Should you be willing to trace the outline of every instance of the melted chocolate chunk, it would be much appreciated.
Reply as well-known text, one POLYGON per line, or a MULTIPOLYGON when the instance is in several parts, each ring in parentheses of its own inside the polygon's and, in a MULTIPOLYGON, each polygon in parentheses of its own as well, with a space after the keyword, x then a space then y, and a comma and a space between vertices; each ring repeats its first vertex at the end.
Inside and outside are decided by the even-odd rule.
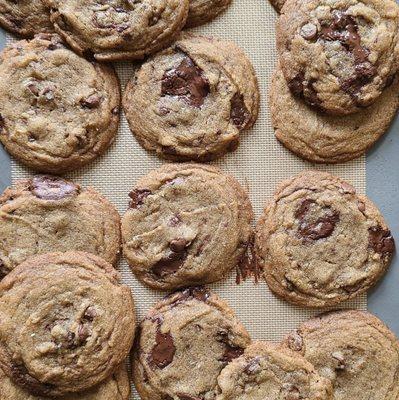
POLYGON ((151 364, 161 369, 162 369, 169 365, 173 360, 176 350, 173 338, 170 332, 166 333, 162 333, 160 329, 162 323, 161 319, 157 319, 157 330, 155 339, 156 343, 151 352, 150 357, 151 364))
POLYGON ((147 197, 152 194, 150 190, 146 189, 134 189, 133 191, 129 193, 129 198, 130 196, 131 200, 129 204, 129 207, 135 209, 139 208, 139 206, 143 205, 144 202, 147 197))
POLYGON ((1 133, 4 127, 5 123, 3 116, 0 114, 0 133, 1 133))
POLYGON ((225 346, 225 350, 222 357, 222 358, 218 360, 224 362, 228 363, 242 355, 244 353, 244 349, 240 347, 230 343, 229 337, 227 332, 223 331, 222 331, 218 333, 218 341, 224 344, 225 346))
POLYGON ((307 240, 315 241, 321 239, 329 237, 333 232, 337 223, 339 220, 339 213, 333 210, 329 207, 324 207, 325 215, 321 217, 314 221, 310 220, 309 216, 310 212, 311 205, 317 203, 310 199, 305 199, 298 208, 295 213, 295 218, 299 219, 299 226, 298 231, 301 237, 307 240))
POLYGON ((244 249, 242 255, 239 260, 236 267, 236 284, 238 285, 249 277, 253 277, 256 284, 258 283, 262 272, 259 264, 256 258, 254 246, 254 236, 253 234, 249 241, 240 245, 244 249))
POLYGON ((297 74, 294 78, 289 81, 288 84, 290 90, 295 96, 300 97, 305 99, 307 103, 316 108, 320 111, 323 111, 320 100, 314 87, 315 79, 308 82, 305 81, 305 77, 303 72, 297 74))
POLYGON ((154 275, 162 278, 163 277, 174 273, 178 271, 184 263, 186 259, 188 254, 187 250, 191 243, 183 238, 179 238, 171 241, 169 245, 170 250, 167 255, 160 259, 151 269, 154 275))
POLYGON ((211 294, 210 293, 206 288, 202 286, 197 286, 199 287, 194 287, 186 288, 186 289, 175 292, 165 297, 165 298, 174 297, 176 296, 175 301, 174 299, 173 305, 177 305, 189 299, 195 299, 199 301, 206 302, 209 298, 211 294))
POLYGON ((298 96, 302 96, 304 88, 304 72, 297 74, 294 78, 289 81, 288 84, 289 88, 294 95, 298 96))
POLYGON ((203 104, 205 99, 210 92, 210 86, 208 81, 199 67, 195 65, 192 59, 186 56, 184 58, 178 67, 166 71, 163 77, 161 87, 162 95, 176 96, 180 97, 188 104, 199 109, 203 104))
POLYGON ((7 269, 1 259, 0 262, 0 280, 4 278, 10 271, 7 269))
POLYGON ((231 100, 231 106, 230 117, 234 124, 237 128, 242 129, 247 123, 250 117, 250 114, 245 104, 243 95, 237 92, 234 95, 231 100))
POLYGON ((373 227, 369 228, 369 246, 376 252, 383 255, 388 255, 388 256, 392 255, 395 249, 395 243, 390 231, 389 230, 385 230, 380 226, 376 226, 378 227, 373 227))
POLYGON ((73 196, 79 194, 79 189, 76 185, 71 182, 66 181, 60 178, 51 176, 35 176, 31 181, 30 190, 37 198, 45 200, 61 200, 67 197, 73 196))
POLYGON ((193 396, 187 394, 181 393, 179 393, 178 396, 180 400, 203 400, 199 397, 193 396))
POLYGON ((361 44, 361 39, 358 30, 358 26, 354 18, 342 11, 336 10, 333 13, 333 20, 324 22, 318 37, 327 41, 339 41, 346 50, 352 53, 355 61, 355 73, 352 77, 341 82, 341 86, 344 91, 353 96, 354 96, 360 91, 362 87, 373 79, 377 72, 377 68, 368 60, 369 50, 361 44))

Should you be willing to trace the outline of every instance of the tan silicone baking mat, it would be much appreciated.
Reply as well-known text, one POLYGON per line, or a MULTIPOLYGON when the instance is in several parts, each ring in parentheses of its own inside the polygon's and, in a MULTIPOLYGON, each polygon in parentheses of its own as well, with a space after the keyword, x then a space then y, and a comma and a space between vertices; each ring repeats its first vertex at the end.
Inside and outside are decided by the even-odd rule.
MULTIPOLYGON (((274 136, 268 109, 268 89, 272 73, 276 64, 275 33, 276 14, 266 0, 234 0, 226 13, 212 23, 196 29, 197 32, 235 41, 247 54, 252 61, 258 76, 261 93, 261 107, 259 119, 251 131, 243 135, 241 143, 237 151, 224 157, 215 163, 225 171, 232 173, 248 189, 257 218, 279 182, 305 169, 315 168, 331 172, 348 180, 361 192, 365 192, 365 162, 364 158, 336 166, 315 166, 302 161, 279 145, 274 136)), ((156 157, 145 152, 139 145, 130 132, 125 118, 123 116, 116 141, 105 155, 89 166, 76 172, 71 173, 66 176, 85 186, 93 186, 109 198, 123 215, 128 203, 128 194, 137 179, 162 163, 156 157)), ((316 312, 289 305, 273 296, 264 282, 256 286, 251 280, 237 286, 235 282, 235 276, 231 275, 227 280, 211 286, 220 296, 227 300, 243 322, 254 339, 277 341, 286 333, 316 312)), ((131 287, 135 301, 137 313, 140 319, 152 304, 164 295, 145 287, 135 279, 124 260, 119 264, 123 282, 131 287)), ((132 75, 134 66, 130 63, 116 64, 123 90, 127 81, 132 75)), ((12 161, 12 176, 14 181, 33 174, 19 164, 12 161)), ((366 297, 364 296, 343 305, 343 307, 366 308, 366 297)), ((140 399, 133 392, 132 399, 140 399)))

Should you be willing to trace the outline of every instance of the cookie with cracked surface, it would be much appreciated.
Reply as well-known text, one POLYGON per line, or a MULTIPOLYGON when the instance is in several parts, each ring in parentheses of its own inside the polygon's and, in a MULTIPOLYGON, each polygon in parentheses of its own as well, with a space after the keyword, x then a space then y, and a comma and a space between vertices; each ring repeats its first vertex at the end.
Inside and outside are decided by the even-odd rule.
MULTIPOLYGON (((125 366, 118 369, 114 374, 103 383, 101 383, 94 388, 81 393, 71 394, 56 398, 62 400, 128 400, 130 393, 130 385, 127 371, 125 366)), ((45 400, 49 397, 38 397, 31 394, 15 384, 8 378, 0 368, 0 391, 2 400, 45 400)))
POLYGON ((397 400, 399 396, 399 342, 393 333, 376 317, 366 312, 356 310, 327 313, 303 323, 298 330, 294 331, 285 339, 284 344, 291 349, 300 353, 310 362, 314 365, 319 374, 331 380, 334 388, 334 400, 397 400))
POLYGON ((5 29, 20 36, 31 38, 38 32, 45 32, 49 33, 54 31, 53 26, 50 20, 49 11, 42 1, 44 0, 0 0, 0 25, 5 29))
POLYGON ((309 161, 317 163, 335 163, 344 162, 359 157, 372 146, 388 129, 396 114, 399 107, 399 99, 397 95, 399 88, 399 79, 395 80, 372 105, 354 114, 346 116, 333 116, 320 113, 310 107, 301 99, 296 97, 291 92, 279 67, 273 76, 270 94, 270 105, 272 121, 275 131, 276 138, 288 149, 300 157, 309 161))
POLYGON ((111 376, 128 355, 134 338, 135 318, 133 302, 129 287, 119 284, 119 275, 112 266, 97 256, 82 252, 68 252, 64 253, 50 253, 32 257, 18 266, 0 282, 0 366, 13 382, 34 395, 49 397, 55 397, 90 389, 111 376))
POLYGON ((394 0, 355 0, 332 1, 322 0, 287 0, 277 24, 277 46, 284 75, 293 94, 302 98, 309 104, 315 108, 334 115, 347 115, 358 111, 374 102, 381 94, 399 68, 399 7, 394 0))
POLYGON ((117 132, 119 119, 120 92, 118 79, 112 67, 88 61, 66 48, 57 35, 40 34, 30 41, 21 41, 11 44, 0 55, 0 139, 7 151, 23 163, 36 170, 49 173, 59 173, 78 168, 86 164, 103 153, 113 141, 117 132))
POLYGON ((177 161, 185 161, 190 160, 205 161, 217 158, 237 148, 241 134, 252 126, 257 118, 259 105, 259 92, 256 75, 250 62, 243 52, 234 43, 213 38, 184 34, 170 47, 144 63, 127 86, 123 99, 123 106, 131 130, 141 145, 147 150, 156 152, 159 156, 177 161))
POLYGON ((189 8, 189 0, 113 0, 109 1, 99 0, 71 0, 67 2, 60 0, 44 0, 51 9, 51 19, 57 32, 61 35, 76 52, 89 55, 100 61, 112 61, 132 59, 140 59, 169 45, 185 25, 189 8))
POLYGON ((223 368, 235 358, 241 355, 250 342, 249 336, 245 329, 225 302, 220 299, 214 294, 203 288, 190 288, 170 295, 156 304, 141 323, 133 360, 133 376, 136 387, 143 400, 174 400, 215 399, 217 384, 217 378, 223 368))
POLYGON ((168 290, 218 281, 234 268, 251 260, 252 240, 252 230, 251 223, 253 216, 252 208, 247 194, 236 179, 214 167, 198 164, 167 164, 140 179, 130 194, 131 200, 129 209, 122 218, 122 237, 124 254, 137 278, 151 287, 163 290, 168 290))
POLYGON ((341 179, 326 173, 314 171, 307 171, 282 183, 275 193, 274 197, 267 205, 256 229, 256 250, 258 262, 270 289, 281 298, 298 305, 310 307, 322 307, 331 306, 355 297, 372 287, 382 276, 390 264, 394 250, 394 240, 381 214, 372 202, 364 196, 358 195, 353 187, 341 179))
POLYGON ((88 252, 99 256, 114 265, 117 260, 120 248, 120 217, 113 205, 104 197, 92 188, 84 189, 78 185, 60 178, 51 176, 36 176, 31 179, 18 181, 14 186, 7 189, 0 197, 0 279, 30 256, 57 251, 63 252, 73 250, 88 252))
POLYGON ((288 349, 265 342, 255 342, 246 348, 243 355, 237 358, 224 368, 218 378, 219 393, 215 400, 262 400, 266 399, 297 400, 301 399, 314 400, 332 400, 332 391, 331 382, 317 373, 313 365, 300 355, 288 349))
POLYGON ((232 0, 190 0, 189 12, 185 28, 190 28, 199 26, 212 20, 225 11, 229 6, 232 0))

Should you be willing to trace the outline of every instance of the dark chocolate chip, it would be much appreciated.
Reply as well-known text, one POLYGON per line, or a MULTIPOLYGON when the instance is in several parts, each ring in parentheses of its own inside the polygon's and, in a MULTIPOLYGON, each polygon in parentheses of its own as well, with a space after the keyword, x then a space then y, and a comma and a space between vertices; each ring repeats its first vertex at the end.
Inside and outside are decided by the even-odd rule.
POLYGON ((157 328, 155 341, 156 343, 151 352, 150 358, 151 364, 161 369, 162 369, 169 365, 173 360, 176 350, 173 338, 170 332, 164 333, 161 332, 161 326, 162 322, 159 318, 157 321, 157 328))
POLYGON ((2 260, 0 260, 0 280, 4 278, 10 271, 6 268, 2 260))
POLYGON ((177 305, 181 303, 190 299, 195 299, 199 301, 206 302, 209 298, 211 294, 210 294, 209 290, 202 286, 197 286, 199 287, 193 287, 187 288, 183 290, 177 291, 165 297, 167 298, 171 297, 175 297, 173 304, 173 305, 177 305))
POLYGON ((178 67, 166 71, 162 79, 161 87, 162 95, 165 96, 178 96, 188 104, 199 109, 203 104, 205 99, 210 92, 210 86, 208 81, 199 67, 195 65, 192 59, 187 56, 186 55, 178 67))
POLYGON ((163 257, 151 268, 151 272, 156 276, 160 278, 170 275, 177 272, 181 268, 184 263, 187 256, 187 252, 185 251, 178 253, 171 251, 167 255, 163 257))
POLYGON ((298 96, 302 96, 304 88, 304 75, 303 73, 299 73, 293 78, 289 81, 288 80, 288 84, 289 88, 294 95, 298 96))
POLYGON ((228 335, 228 333, 224 331, 218 333, 218 341, 224 344, 225 348, 222 358, 218 360, 220 361, 229 363, 230 362, 234 359, 239 357, 244 353, 244 349, 240 347, 230 343, 228 335))
POLYGON ((30 190, 37 198, 45 200, 61 200, 67 197, 73 196, 78 194, 79 190, 78 186, 71 182, 69 182, 60 178, 51 176, 35 176, 31 181, 30 190))
POLYGON ((134 189, 133 191, 129 193, 129 197, 131 198, 129 205, 130 208, 134 208, 135 209, 144 204, 145 199, 150 195, 152 194, 150 190, 146 189, 134 189))
POLYGON ((83 319, 88 320, 86 321, 92 322, 97 315, 96 311, 93 306, 88 306, 90 307, 87 307, 83 315, 83 319))
POLYGON ((252 235, 248 242, 242 243, 241 242, 240 246, 243 250, 242 255, 238 261, 236 268, 236 283, 237 285, 244 281, 249 277, 253 277, 255 283, 258 283, 261 275, 261 269, 259 264, 256 258, 254 246, 254 235, 252 235))
POLYGON ((99 106, 101 101, 101 97, 97 94, 93 94, 89 96, 89 97, 81 99, 80 102, 82 108, 90 109, 94 109, 98 107, 99 106))
POLYGON ((3 116, 0 114, 0 133, 1 133, 4 127, 5 123, 3 116))
POLYGON ((231 100, 231 106, 230 117, 234 124, 240 129, 241 129, 247 124, 249 119, 250 119, 250 115, 248 110, 245 104, 243 95, 237 92, 234 95, 231 100))
POLYGON ((202 398, 194 396, 189 395, 184 393, 179 393, 178 396, 179 400, 202 400, 202 398))
POLYGON ((369 246, 376 252, 385 256, 391 256, 395 249, 395 244, 394 240, 390 231, 384 229, 380 226, 379 226, 369 228, 369 246))
POLYGON ((182 253, 186 248, 189 243, 186 239, 182 238, 177 238, 179 239, 175 239, 170 242, 169 246, 172 251, 176 253, 182 253))

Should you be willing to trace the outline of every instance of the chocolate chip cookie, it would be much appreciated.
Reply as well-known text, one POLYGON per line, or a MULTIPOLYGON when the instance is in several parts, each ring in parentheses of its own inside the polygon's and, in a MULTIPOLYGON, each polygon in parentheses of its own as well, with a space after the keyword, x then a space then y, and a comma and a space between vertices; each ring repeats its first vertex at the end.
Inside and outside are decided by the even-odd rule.
POLYGON ((0 140, 12 155, 28 166, 42 172, 59 173, 78 168, 105 152, 114 139, 118 129, 120 96, 118 79, 113 69, 105 65, 87 61, 65 47, 57 35, 40 34, 30 41, 19 41, 8 46, 0 55, 0 140))
MULTIPOLYGON (((130 393, 130 386, 127 372, 125 367, 120 367, 113 375, 113 376, 94 388, 85 392, 58 397, 58 399, 63 400, 128 400, 130 393)), ((45 400, 49 398, 34 396, 12 382, 4 373, 0 368, 0 391, 2 400, 45 400)))
POLYGON ((123 99, 123 107, 131 129, 139 142, 145 149, 156 152, 159 156, 178 161, 192 160, 205 161, 219 157, 227 152, 235 150, 238 145, 241 133, 251 127, 257 118, 259 105, 259 92, 255 72, 250 62, 242 51, 233 43, 213 38, 185 34, 168 49, 154 56, 143 65, 128 84, 123 99))
POLYGON ((225 302, 221 300, 215 295, 203 288, 191 288, 171 295, 160 302, 152 309, 141 323, 133 360, 133 376, 136 387, 143 400, 178 399, 184 400, 199 399, 214 399, 216 394, 217 378, 223 368, 235 358, 240 356, 250 343, 250 339, 245 329, 225 302))
POLYGON ((331 380, 334 387, 334 400, 397 400, 399 396, 399 343, 397 338, 379 319, 368 313, 360 311, 339 311, 322 315, 303 323, 298 330, 291 333, 285 340, 285 345, 295 351, 299 352, 314 365, 319 374, 331 380))
POLYGON ((70 0, 66 2, 62 0, 44 0, 51 9, 51 19, 57 32, 62 35, 71 47, 78 53, 92 56, 100 61, 107 61, 133 59, 140 59, 147 55, 157 51, 171 43, 186 23, 189 7, 189 0, 113 0, 109 1, 99 0, 70 0))
POLYGON ((19 181, 12 188, 8 188, 0 197, 0 279, 30 256, 49 252, 74 250, 85 251, 99 256, 111 263, 115 263, 119 254, 120 244, 120 218, 118 213, 110 202, 92 188, 84 189, 77 185, 57 177, 47 176, 36 176, 31 179, 19 181))
POLYGON ((233 361, 223 369, 218 379, 219 393, 215 400, 256 400, 273 399, 296 400, 302 399, 311 400, 332 400, 332 389, 330 381, 318 375, 313 365, 300 355, 288 349, 281 348, 276 345, 264 342, 255 342, 245 349, 244 354, 233 361))
POLYGON ((237 181, 232 176, 224 174, 218 169, 210 166, 198 164, 167 164, 151 172, 140 180, 130 194, 130 207, 122 219, 122 237, 124 254, 137 278, 151 287, 163 290, 167 290, 218 281, 235 267, 251 261, 252 239, 251 221, 253 217, 252 208, 247 194, 237 181))
POLYGON ((0 25, 5 29, 11 32, 24 37, 32 37, 39 32, 53 32, 53 26, 50 20, 49 11, 42 0, 0 0, 0 25))
POLYGON ((186 24, 186 27, 195 27, 203 24, 212 20, 226 10, 230 4, 232 0, 190 0, 189 12, 188 17, 186 24))
POLYGON ((294 95, 302 98, 309 104, 315 108, 334 115, 347 115, 358 111, 374 102, 381 94, 399 68, 399 7, 394 0, 371 0, 366 2, 358 0, 287 0, 277 24, 277 45, 283 72, 290 88, 294 95))
POLYGON ((353 187, 341 179, 326 173, 314 171, 308 171, 283 182, 266 208, 257 226, 256 239, 256 249, 258 261, 270 288, 275 294, 292 303, 309 307, 321 307, 330 306, 352 298, 366 291, 380 279, 390 264, 394 249, 394 240, 381 214, 371 201, 364 196, 358 195, 353 187))
POLYGON ((0 366, 8 376, 21 388, 35 395, 54 397, 86 390, 95 386, 111 376, 129 353, 134 338, 135 322, 133 302, 129 288, 119 283, 119 276, 112 266, 97 256, 82 252, 67 252, 65 253, 50 253, 32 257, 17 267, 0 282, 0 366))
POLYGON ((272 121, 277 139, 287 148, 300 157, 315 163, 335 163, 344 162, 359 157, 367 150, 386 132, 395 116, 399 105, 399 99, 397 95, 399 91, 399 80, 395 79, 376 101, 373 105, 349 116, 332 116, 320 113, 311 108, 301 99, 294 96, 289 89, 280 68, 273 75, 269 102, 271 111, 272 121))

